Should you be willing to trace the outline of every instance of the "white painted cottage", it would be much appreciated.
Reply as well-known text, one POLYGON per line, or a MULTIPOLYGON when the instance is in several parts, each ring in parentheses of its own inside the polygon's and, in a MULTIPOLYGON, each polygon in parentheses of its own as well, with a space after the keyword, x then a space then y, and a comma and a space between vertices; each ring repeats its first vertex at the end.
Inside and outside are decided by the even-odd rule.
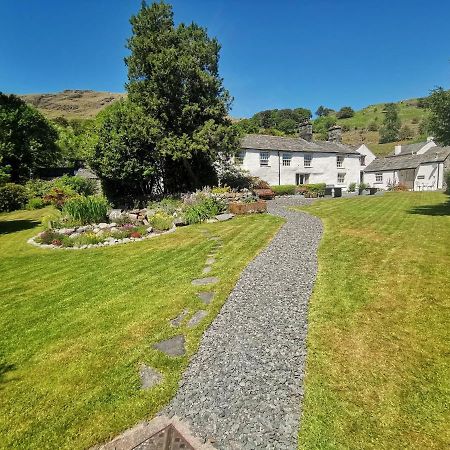
POLYGON ((445 188, 444 172, 450 169, 450 147, 439 147, 431 138, 428 141, 409 145, 397 146, 392 154, 386 157, 376 159, 368 165, 364 170, 364 181, 371 186, 386 190, 389 186, 401 183, 406 185, 409 189, 414 191, 427 190, 436 190, 445 188))
POLYGON ((359 183, 362 179, 364 167, 372 162, 375 157, 371 151, 366 147, 360 152, 351 147, 341 143, 341 128, 337 126, 330 128, 328 141, 312 141, 312 124, 308 121, 301 124, 299 128, 299 137, 284 137, 268 135, 252 134, 246 135, 241 142, 241 150, 234 162, 252 175, 260 178, 273 185, 324 183, 329 187, 347 189, 351 183, 359 183))

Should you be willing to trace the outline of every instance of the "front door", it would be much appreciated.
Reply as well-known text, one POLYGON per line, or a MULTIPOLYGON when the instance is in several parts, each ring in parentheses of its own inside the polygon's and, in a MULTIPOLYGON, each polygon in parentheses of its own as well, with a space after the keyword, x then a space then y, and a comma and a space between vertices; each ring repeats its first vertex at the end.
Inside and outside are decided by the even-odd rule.
POLYGON ((309 174, 296 174, 296 185, 301 185, 310 183, 309 182, 309 174))

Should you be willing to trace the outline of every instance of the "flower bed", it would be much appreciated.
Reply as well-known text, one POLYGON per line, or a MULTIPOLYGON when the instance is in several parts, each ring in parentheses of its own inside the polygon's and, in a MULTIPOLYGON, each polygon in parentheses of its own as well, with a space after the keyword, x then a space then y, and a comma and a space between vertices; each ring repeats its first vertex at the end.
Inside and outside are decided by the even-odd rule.
POLYGON ((109 246, 143 240, 171 232, 175 230, 174 226, 166 231, 161 231, 155 230, 150 226, 146 226, 130 223, 120 225, 114 223, 103 223, 70 228, 52 229, 47 230, 28 240, 30 244, 45 248, 84 249, 109 246))

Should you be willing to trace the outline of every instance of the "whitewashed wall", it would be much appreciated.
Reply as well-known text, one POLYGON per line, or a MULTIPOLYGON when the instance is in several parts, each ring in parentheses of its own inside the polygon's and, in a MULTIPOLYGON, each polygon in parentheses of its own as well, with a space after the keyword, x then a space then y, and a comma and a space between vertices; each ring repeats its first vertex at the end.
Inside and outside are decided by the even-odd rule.
POLYGON ((382 182, 376 182, 376 174, 369 172, 364 173, 364 182, 368 184, 371 187, 375 187, 379 189, 386 190, 389 184, 398 184, 398 176, 396 171, 382 171, 383 178, 382 182))
POLYGON ((376 158, 375 154, 364 144, 363 144, 358 148, 356 150, 357 152, 365 156, 365 166, 368 166, 371 162, 375 160, 376 158))
POLYGON ((290 153, 286 152, 269 151, 269 167, 260 167, 260 150, 246 150, 244 160, 241 167, 246 170, 253 176, 257 176, 266 181, 271 185, 286 184, 296 184, 296 174, 309 174, 309 183, 323 183, 347 189, 351 182, 359 183, 361 170, 359 154, 344 155, 343 168, 337 168, 337 154, 327 153, 307 153, 312 155, 311 167, 304 167, 304 152, 291 152, 291 166, 283 166, 283 153, 290 153), (344 183, 338 183, 338 173, 345 173, 344 183))
POLYGON ((414 189, 417 190, 431 190, 442 189, 443 185, 443 177, 444 167, 443 163, 429 163, 425 164, 421 164, 418 169, 416 173, 414 189))

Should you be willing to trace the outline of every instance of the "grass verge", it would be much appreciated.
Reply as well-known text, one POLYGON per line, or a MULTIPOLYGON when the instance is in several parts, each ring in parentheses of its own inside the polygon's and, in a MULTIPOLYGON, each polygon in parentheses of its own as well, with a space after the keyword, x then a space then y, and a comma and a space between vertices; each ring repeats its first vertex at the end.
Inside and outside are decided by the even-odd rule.
POLYGON ((450 392, 449 352, 450 260, 450 204, 447 197, 440 193, 395 193, 377 197, 364 197, 318 202, 307 208, 307 212, 318 216, 324 221, 325 233, 319 252, 319 273, 313 295, 310 301, 306 390, 299 440, 301 449, 392 449, 396 448, 427 449, 450 448, 449 396, 450 392))
POLYGON ((0 434, 3 448, 32 449, 54 448, 81 449, 103 441, 143 419, 152 417, 175 393, 181 375, 198 346, 201 335, 216 315, 248 262, 266 245, 282 224, 281 219, 266 215, 239 217, 229 222, 197 225, 178 229, 176 233, 141 242, 84 251, 46 250, 26 245, 26 240, 40 231, 39 219, 46 211, 20 211, 0 215, 0 279, 0 434), (196 296, 197 289, 191 285, 191 280, 200 277, 207 257, 216 242, 205 239, 202 229, 221 237, 223 242, 210 275, 219 277, 220 281, 215 287, 216 297, 210 305, 204 305, 196 296), (167 357, 152 348, 152 343, 182 333, 186 336, 187 356, 175 358, 167 357), (164 382, 148 391, 140 390, 138 369, 141 362, 152 366, 164 375, 164 382), (206 309, 209 316, 196 328, 187 328, 186 321, 198 309, 206 309), (186 308, 191 312, 180 328, 173 328, 168 322, 186 308))

